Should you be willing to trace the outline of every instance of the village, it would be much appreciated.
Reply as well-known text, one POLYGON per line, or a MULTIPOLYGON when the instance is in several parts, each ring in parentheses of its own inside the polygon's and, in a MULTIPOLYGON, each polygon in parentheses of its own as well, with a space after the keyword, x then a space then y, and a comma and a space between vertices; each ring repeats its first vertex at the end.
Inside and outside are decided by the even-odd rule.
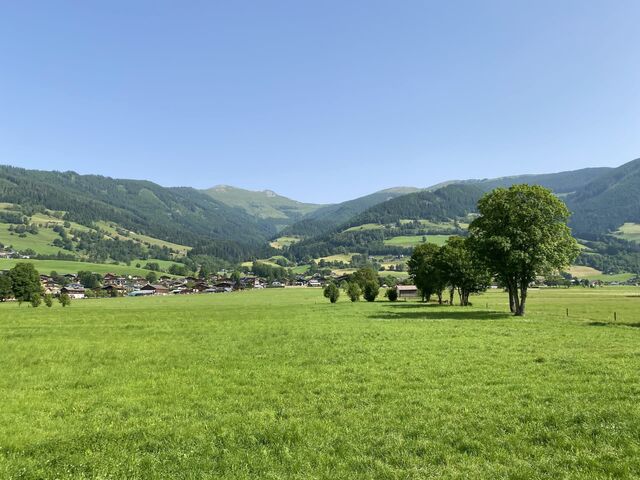
MULTIPOLYGON (((118 275, 111 273, 107 273, 90 288, 83 284, 78 274, 51 275, 41 274, 40 279, 43 293, 56 297, 65 294, 72 299, 98 298, 109 297, 160 295, 179 295, 205 293, 226 293, 240 290, 272 288, 297 287, 303 287, 318 288, 323 287, 328 280, 318 274, 309 278, 300 275, 291 281, 275 281, 269 282, 265 279, 255 276, 247 276, 236 279, 223 275, 212 275, 205 279, 193 277, 176 278, 162 275, 157 282, 149 283, 144 277, 129 275, 118 275)), ((335 281, 341 279, 331 279, 335 281)))

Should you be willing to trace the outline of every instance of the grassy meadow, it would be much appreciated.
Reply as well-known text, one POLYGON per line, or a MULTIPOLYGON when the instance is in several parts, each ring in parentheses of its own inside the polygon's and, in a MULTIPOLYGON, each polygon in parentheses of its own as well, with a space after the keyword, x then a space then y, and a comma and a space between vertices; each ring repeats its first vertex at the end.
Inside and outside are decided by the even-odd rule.
POLYGON ((450 236, 451 235, 411 235, 407 236, 398 236, 387 239, 385 239, 384 244, 390 246, 413 247, 422 243, 423 243, 425 238, 427 243, 432 243, 440 246, 444 245, 450 236))
POLYGON ((411 302, 349 303, 344 295, 332 306, 318 289, 285 289, 180 297, 131 298, 75 301, 70 307, 32 308, 11 303, 0 304, 0 478, 7 479, 126 479, 256 479, 372 479, 469 478, 550 479, 639 478, 640 466, 640 289, 629 288, 576 289, 544 289, 531 291, 528 317, 518 319, 507 315, 506 296, 498 290, 473 298, 474 307, 442 307, 411 302))
MULTIPOLYGON (((168 267, 174 263, 156 259, 140 260, 135 261, 131 266, 110 264, 102 264, 86 262, 61 260, 17 259, 0 259, 0 270, 7 270, 12 268, 19 263, 32 263, 37 270, 43 274, 49 274, 52 270, 60 274, 76 273, 79 271, 89 271, 101 274, 112 273, 118 275, 136 275, 144 277, 150 272, 150 270, 134 267, 138 263, 143 267, 149 262, 154 262, 159 264, 161 268, 168 267)), ((163 272, 155 272, 159 275, 164 275, 173 276, 163 272)))

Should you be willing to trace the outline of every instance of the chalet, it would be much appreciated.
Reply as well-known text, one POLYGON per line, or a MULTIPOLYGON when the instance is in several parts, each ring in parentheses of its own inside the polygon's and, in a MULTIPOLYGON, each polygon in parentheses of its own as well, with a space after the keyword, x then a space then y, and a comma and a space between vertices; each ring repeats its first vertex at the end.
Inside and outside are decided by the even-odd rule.
POLYGON ((85 299, 85 288, 81 286, 75 285, 68 285, 60 289, 60 294, 64 294, 68 295, 71 299, 85 299))
POLYGON ((308 281, 307 284, 308 287, 322 287, 322 282, 319 280, 314 278, 308 281))
POLYGON ((102 286, 102 290, 108 293, 109 295, 114 296, 118 296, 123 295, 125 291, 125 287, 118 285, 114 284, 110 284, 103 287, 102 286))
POLYGON ((220 290, 228 292, 233 290, 235 285, 236 284, 230 281, 224 281, 222 282, 218 282, 215 286, 220 292, 220 290))
POLYGON ((126 278, 110 273, 108 273, 104 275, 103 280, 103 285, 108 286, 112 285, 119 286, 124 286, 126 283, 126 278))
POLYGON ((145 292, 151 292, 151 294, 160 295, 165 295, 169 293, 169 288, 163 285, 155 285, 147 284, 142 287, 141 287, 140 291, 145 292))
POLYGON ((405 298, 416 298, 418 295, 418 288, 414 285, 396 285, 396 291, 398 295, 398 299, 405 298))

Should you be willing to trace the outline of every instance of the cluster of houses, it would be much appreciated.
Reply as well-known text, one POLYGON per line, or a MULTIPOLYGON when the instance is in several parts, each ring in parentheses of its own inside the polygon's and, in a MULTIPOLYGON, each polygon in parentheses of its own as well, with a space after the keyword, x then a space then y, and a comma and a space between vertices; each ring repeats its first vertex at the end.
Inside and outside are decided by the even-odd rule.
POLYGON ((11 249, 4 248, 0 248, 0 259, 30 259, 30 255, 24 255, 19 252, 15 251, 11 249))
POLYGON ((236 290, 270 288, 281 288, 293 286, 304 287, 322 287, 325 283, 325 279, 319 276, 310 278, 298 277, 292 281, 268 281, 262 278, 254 276, 248 276, 235 280, 222 276, 212 276, 207 279, 202 279, 193 277, 177 278, 163 276, 156 283, 150 284, 145 278, 137 276, 125 276, 108 273, 103 276, 99 287, 89 290, 81 284, 76 274, 66 274, 54 278, 48 275, 40 275, 43 292, 55 296, 65 294, 74 299, 82 299, 91 296, 134 296, 230 292, 236 290))

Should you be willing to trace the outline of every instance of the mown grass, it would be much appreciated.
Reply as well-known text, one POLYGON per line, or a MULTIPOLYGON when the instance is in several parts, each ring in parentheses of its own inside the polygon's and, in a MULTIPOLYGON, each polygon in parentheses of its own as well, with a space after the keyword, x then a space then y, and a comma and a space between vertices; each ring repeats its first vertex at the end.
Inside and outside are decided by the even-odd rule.
POLYGON ((68 308, 37 309, 11 304, 0 305, 0 399, 0 478, 216 478, 412 479, 421 478, 581 478, 637 478, 640 474, 640 296, 637 288, 539 290, 531 293, 529 316, 519 320, 506 314, 506 297, 501 291, 474 298, 472 308, 426 306, 416 302, 351 303, 342 298, 335 306, 328 303, 319 289, 288 289, 183 297, 137 298, 77 301, 68 308))

